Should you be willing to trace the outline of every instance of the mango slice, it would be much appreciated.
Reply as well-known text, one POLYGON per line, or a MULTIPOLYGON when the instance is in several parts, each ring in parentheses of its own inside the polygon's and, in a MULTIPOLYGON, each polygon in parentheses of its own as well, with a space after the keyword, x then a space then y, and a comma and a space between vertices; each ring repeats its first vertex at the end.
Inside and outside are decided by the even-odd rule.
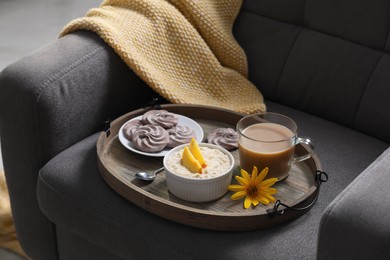
POLYGON ((195 139, 196 138, 192 138, 189 147, 189 149, 192 154, 195 158, 200 164, 204 169, 207 165, 202 154, 198 144, 195 139))
POLYGON ((187 146, 184 149, 183 154, 181 160, 181 164, 185 167, 191 172, 196 173, 202 173, 202 167, 198 160, 196 159, 187 146))

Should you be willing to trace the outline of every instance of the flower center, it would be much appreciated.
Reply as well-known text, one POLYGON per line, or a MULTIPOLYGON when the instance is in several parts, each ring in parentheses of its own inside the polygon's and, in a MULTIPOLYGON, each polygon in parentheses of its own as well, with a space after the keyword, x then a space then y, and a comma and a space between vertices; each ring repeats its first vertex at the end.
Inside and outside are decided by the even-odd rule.
POLYGON ((256 197, 257 195, 257 187, 254 185, 250 185, 247 189, 247 194, 251 197, 256 197))

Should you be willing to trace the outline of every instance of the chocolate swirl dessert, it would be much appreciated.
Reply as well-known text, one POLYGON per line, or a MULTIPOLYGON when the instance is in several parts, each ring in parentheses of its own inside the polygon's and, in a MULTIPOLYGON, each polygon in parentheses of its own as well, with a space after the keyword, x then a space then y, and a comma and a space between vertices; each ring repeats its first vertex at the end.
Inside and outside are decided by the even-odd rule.
POLYGON ((230 128, 217 128, 209 134, 207 138, 207 142, 210 143, 220 146, 228 150, 232 150, 238 148, 238 138, 237 133, 234 129, 230 128))
POLYGON ((143 124, 159 125, 160 126, 166 129, 170 129, 178 124, 178 118, 176 114, 168 112, 169 111, 163 110, 151 110, 147 112, 142 116, 142 120, 143 124))
POLYGON ((176 125, 175 127, 168 129, 170 140, 167 146, 172 148, 178 146, 182 144, 189 143, 194 136, 195 139, 195 133, 190 127, 182 125, 176 125))
POLYGON ((138 128, 134 133, 132 137, 132 142, 134 147, 140 151, 153 153, 154 152, 158 152, 162 150, 166 147, 170 140, 169 133, 163 127, 156 125, 143 125, 138 128))
POLYGON ((132 140, 133 135, 136 130, 142 125, 142 121, 140 119, 137 119, 127 122, 123 128, 123 133, 127 140, 132 140))
POLYGON ((195 131, 186 125, 179 125, 179 115, 163 110, 150 110, 138 118, 128 122, 123 126, 122 131, 124 138, 131 142, 134 148, 142 152, 155 153, 162 151, 165 148, 172 148, 182 144, 189 143, 193 137, 196 138, 195 131))

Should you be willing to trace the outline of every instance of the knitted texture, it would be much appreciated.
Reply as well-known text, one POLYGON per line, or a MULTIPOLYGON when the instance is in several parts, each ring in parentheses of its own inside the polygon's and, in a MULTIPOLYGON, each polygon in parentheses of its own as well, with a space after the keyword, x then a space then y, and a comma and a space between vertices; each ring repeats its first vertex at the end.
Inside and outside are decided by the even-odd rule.
POLYGON ((83 17, 72 21, 65 27, 60 36, 68 34, 76 30, 88 30, 97 33, 105 42, 111 46, 114 50, 131 69, 153 89, 163 97, 173 103, 209 105, 228 109, 247 114, 266 110, 262 95, 258 90, 247 78, 247 60, 244 52, 235 40, 232 33, 232 27, 243 0, 106 0, 97 8, 92 9, 83 17))
POLYGON ((26 256, 18 241, 13 219, 12 215, 10 202, 7 185, 6 183, 4 171, 0 167, 0 247, 17 253, 22 256, 26 256))

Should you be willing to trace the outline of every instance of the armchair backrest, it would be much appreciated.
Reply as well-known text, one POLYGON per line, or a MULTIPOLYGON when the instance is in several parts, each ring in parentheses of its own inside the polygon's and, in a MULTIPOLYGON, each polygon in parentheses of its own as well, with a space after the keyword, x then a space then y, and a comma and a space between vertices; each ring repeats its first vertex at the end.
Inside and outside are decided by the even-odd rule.
POLYGON ((241 11, 235 24, 234 33, 238 41, 247 53, 250 78, 267 99, 297 108, 369 134, 385 141, 390 142, 390 73, 390 34, 390 1, 385 0, 265 0, 245 0, 241 11))

